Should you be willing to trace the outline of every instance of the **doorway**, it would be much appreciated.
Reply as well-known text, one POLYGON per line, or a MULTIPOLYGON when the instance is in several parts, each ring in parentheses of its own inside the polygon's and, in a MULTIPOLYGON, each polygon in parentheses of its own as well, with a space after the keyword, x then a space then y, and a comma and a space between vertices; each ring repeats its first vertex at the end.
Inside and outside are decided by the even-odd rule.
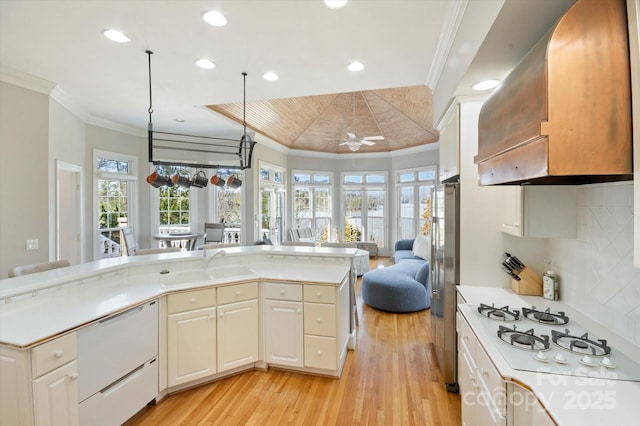
POLYGON ((82 167, 57 160, 56 166, 56 260, 67 259, 72 265, 82 263, 83 259, 82 238, 82 218, 81 211, 82 177, 82 167))

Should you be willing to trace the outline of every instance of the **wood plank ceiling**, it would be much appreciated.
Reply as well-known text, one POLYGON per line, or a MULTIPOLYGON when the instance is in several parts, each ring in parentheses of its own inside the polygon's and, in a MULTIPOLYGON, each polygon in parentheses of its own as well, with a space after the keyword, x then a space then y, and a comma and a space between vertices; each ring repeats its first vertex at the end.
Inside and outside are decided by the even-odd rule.
MULTIPOLYGON (((247 128, 264 135, 290 149, 335 153, 351 153, 349 147, 338 145, 347 139, 347 132, 354 133, 359 137, 374 136, 383 136, 384 140, 378 141, 372 146, 362 146, 358 152, 388 152, 435 142, 440 138, 438 132, 433 126, 432 99, 431 89, 423 85, 415 86, 301 97, 246 102, 246 114, 247 128)), ((240 124, 243 124, 243 104, 239 103, 209 105, 208 108, 240 124)))

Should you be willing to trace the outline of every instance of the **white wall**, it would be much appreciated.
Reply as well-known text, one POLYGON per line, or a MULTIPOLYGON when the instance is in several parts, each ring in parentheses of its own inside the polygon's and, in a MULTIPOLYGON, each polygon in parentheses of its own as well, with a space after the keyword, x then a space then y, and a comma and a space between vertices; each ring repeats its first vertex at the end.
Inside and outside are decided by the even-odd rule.
POLYGON ((565 302, 636 345, 640 347, 640 269, 633 267, 633 184, 629 182, 619 183, 585 185, 578 188, 577 239, 550 239, 546 241, 546 252, 552 263, 552 267, 560 278, 560 298, 565 302))
POLYGON ((48 95, 5 83, 0 81, 0 269, 0 277, 6 278, 10 267, 33 263, 45 262, 49 260, 49 219, 50 210, 48 202, 49 177, 48 160, 48 147, 49 99, 48 95), (26 251, 26 239, 39 239, 39 250, 26 251))

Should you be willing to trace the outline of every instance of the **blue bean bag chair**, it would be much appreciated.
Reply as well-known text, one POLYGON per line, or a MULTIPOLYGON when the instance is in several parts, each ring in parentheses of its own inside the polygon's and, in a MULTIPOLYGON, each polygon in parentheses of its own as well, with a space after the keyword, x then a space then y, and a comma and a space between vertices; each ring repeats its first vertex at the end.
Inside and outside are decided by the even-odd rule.
POLYGON ((396 243, 395 264, 386 268, 371 270, 364 274, 362 280, 362 298, 367 305, 380 310, 392 312, 413 312, 425 309, 430 307, 431 294, 429 284, 429 261, 414 255, 411 249, 414 240, 401 240, 396 243))

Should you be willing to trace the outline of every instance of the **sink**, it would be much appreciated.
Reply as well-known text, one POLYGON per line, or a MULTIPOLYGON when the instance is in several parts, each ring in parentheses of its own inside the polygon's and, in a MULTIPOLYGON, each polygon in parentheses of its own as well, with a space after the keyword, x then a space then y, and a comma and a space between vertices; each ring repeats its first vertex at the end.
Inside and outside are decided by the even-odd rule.
POLYGON ((167 287, 175 286, 211 280, 212 276, 204 270, 186 270, 182 271, 178 271, 160 275, 161 277, 162 286, 167 287))
POLYGON ((219 267, 211 270, 210 272, 211 276, 218 279, 235 277, 245 275, 251 275, 255 273, 252 270, 244 266, 231 266, 227 267, 219 267))

